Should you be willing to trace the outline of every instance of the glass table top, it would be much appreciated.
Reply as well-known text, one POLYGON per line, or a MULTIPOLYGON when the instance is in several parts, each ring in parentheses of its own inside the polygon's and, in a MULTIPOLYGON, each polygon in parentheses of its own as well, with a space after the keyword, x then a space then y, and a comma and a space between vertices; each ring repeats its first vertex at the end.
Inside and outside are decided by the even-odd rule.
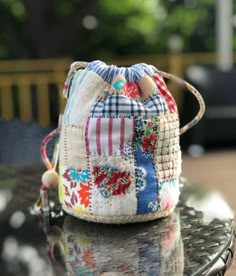
POLYGON ((230 263, 234 247, 234 232, 233 213, 228 205, 217 191, 198 185, 192 185, 181 177, 181 196, 179 204, 173 214, 168 217, 150 222, 121 225, 109 225, 85 222, 63 213, 57 199, 57 190, 52 191, 49 195, 51 208, 50 216, 34 216, 32 208, 39 194, 41 174, 44 170, 42 166, 33 166, 5 167, 0 167, 1 178, 0 183, 0 275, 49 275, 111 275, 169 275, 215 275, 219 271, 224 271, 230 263))

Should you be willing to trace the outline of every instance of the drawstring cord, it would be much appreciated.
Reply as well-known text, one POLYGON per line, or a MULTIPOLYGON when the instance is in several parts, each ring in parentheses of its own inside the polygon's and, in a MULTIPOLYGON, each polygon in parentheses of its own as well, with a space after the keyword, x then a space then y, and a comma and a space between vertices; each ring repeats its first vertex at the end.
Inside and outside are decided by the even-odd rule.
POLYGON ((191 121, 181 128, 180 129, 179 134, 181 135, 191 128, 199 122, 203 116, 205 112, 205 104, 203 99, 201 95, 198 90, 189 83, 180 78, 173 75, 172 74, 161 71, 159 71, 156 67, 152 66, 152 67, 156 73, 160 75, 162 77, 167 78, 173 80, 180 85, 184 87, 194 95, 198 102, 199 106, 199 111, 191 121))
POLYGON ((80 69, 85 68, 88 64, 88 62, 77 62, 79 61, 72 63, 70 67, 70 69, 67 75, 67 77, 64 84, 62 93, 64 98, 66 98, 68 97, 68 93, 71 82, 76 72, 80 69))
POLYGON ((62 119, 63 115, 60 115, 59 118, 58 127, 51 132, 46 136, 44 138, 41 144, 41 149, 40 149, 42 161, 43 161, 47 169, 50 170, 52 169, 55 170, 58 162, 59 152, 59 137, 61 129, 62 119), (48 143, 55 138, 56 138, 56 142, 54 148, 52 161, 50 161, 47 155, 46 148, 48 143))
POLYGON ((41 208, 44 214, 49 214, 48 190, 49 189, 56 187, 58 185, 59 177, 56 171, 59 155, 59 138, 61 129, 62 119, 63 115, 60 115, 57 129, 54 130, 47 135, 46 135, 41 144, 41 149, 40 149, 42 160, 48 170, 42 175, 42 183, 40 189, 40 196, 35 205, 34 209, 36 213, 40 212, 41 208), (47 155, 46 148, 48 144, 52 139, 56 139, 56 140, 53 153, 52 161, 50 161, 47 155))

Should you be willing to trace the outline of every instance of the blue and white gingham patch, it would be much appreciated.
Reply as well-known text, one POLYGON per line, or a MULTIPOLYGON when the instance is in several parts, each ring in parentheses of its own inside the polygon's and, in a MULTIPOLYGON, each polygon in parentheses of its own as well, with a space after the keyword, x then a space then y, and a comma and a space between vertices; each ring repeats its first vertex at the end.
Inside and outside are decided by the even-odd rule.
POLYGON ((161 95, 156 95, 150 98, 144 102, 138 102, 126 96, 122 95, 112 95, 105 99, 99 99, 96 101, 91 113, 91 117, 95 117, 118 116, 123 116, 128 117, 133 116, 135 117, 140 116, 144 117, 153 116, 157 116, 168 111, 167 106, 161 95))

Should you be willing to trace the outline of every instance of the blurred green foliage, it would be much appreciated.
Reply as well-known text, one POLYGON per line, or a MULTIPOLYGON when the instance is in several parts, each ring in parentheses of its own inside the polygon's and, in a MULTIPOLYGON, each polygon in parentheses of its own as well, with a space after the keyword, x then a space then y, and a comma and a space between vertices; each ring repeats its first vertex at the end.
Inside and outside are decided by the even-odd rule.
POLYGON ((16 173, 17 167, 4 165, 0 165, 0 176, 1 174, 0 185, 1 189, 9 188, 15 186, 16 182, 16 173))
MULTIPOLYGON (((40 58, 68 56, 81 59, 108 58, 125 55, 141 55, 153 53, 161 53, 169 51, 215 51, 215 8, 217 1, 213 0, 99 0, 40 0, 36 1, 28 0, 0 0, 0 58, 40 58)), ((236 12, 236 1, 234 1, 234 12, 236 12)), ((233 40, 236 47, 236 35, 233 40)))

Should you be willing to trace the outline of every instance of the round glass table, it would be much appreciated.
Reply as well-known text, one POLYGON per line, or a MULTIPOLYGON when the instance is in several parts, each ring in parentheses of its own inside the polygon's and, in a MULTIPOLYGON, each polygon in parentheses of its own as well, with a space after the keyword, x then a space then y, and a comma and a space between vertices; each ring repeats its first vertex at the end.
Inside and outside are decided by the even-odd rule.
POLYGON ((39 194, 40 178, 44 169, 39 165, 21 167, 0 167, 0 173, 1 177, 0 184, 0 275, 14 275, 18 276, 35 275, 77 275, 105 275, 144 275, 162 276, 189 275, 223 275, 230 265, 233 256, 235 237, 233 215, 232 211, 219 193, 206 187, 192 185, 181 177, 181 197, 178 206, 171 216, 150 222, 122 225, 108 225, 85 222, 63 213, 57 199, 57 191, 50 192, 50 215, 35 216, 32 208, 39 194))

